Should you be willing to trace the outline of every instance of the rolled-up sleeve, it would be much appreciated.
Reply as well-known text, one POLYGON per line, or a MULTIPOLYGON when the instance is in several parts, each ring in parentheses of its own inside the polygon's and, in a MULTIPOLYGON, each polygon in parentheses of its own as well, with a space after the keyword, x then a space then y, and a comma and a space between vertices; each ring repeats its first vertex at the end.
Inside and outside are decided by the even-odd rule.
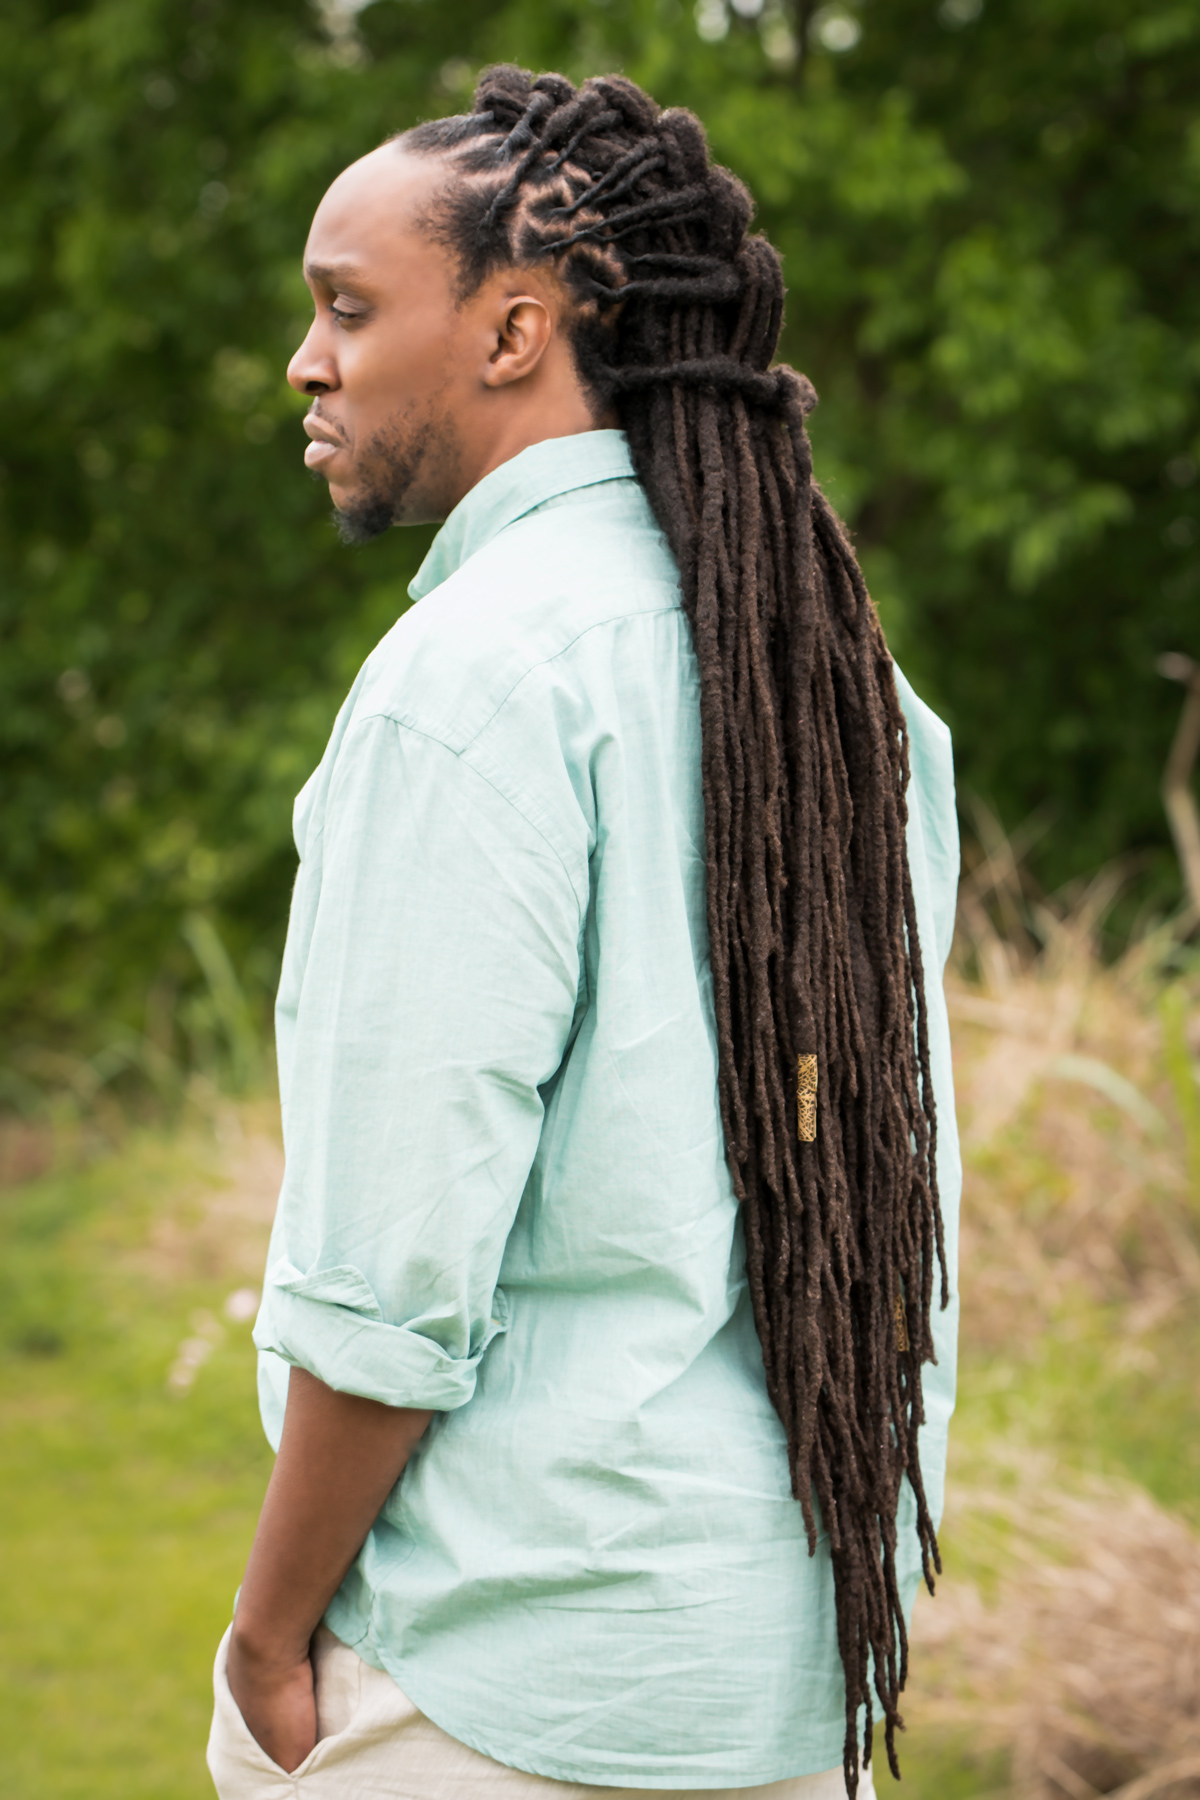
POLYGON ((480 1356, 507 1321, 507 1303, 497 1284, 505 1245, 536 1150, 543 1116, 540 1089, 559 1067, 570 1033, 579 987, 581 910, 578 896, 559 856, 525 818, 459 754, 385 716, 352 723, 333 755, 322 795, 308 808, 280 991, 278 1029, 286 1166, 255 1339, 261 1351, 308 1370, 331 1387, 395 1405, 450 1410, 471 1400, 480 1356))

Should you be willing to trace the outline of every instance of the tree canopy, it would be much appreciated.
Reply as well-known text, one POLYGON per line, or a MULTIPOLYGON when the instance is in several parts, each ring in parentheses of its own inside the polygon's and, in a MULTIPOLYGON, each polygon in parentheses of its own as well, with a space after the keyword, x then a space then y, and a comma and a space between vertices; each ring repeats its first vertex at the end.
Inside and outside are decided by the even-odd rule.
POLYGON ((1200 0, 869 0, 813 6, 789 0, 385 0, 311 8, 300 0, 11 0, 0 20, 0 127, 11 199, 0 244, 0 334, 7 364, 9 428, 0 451, 0 740, 5 792, 0 858, 0 1003, 9 1022, 8 1098, 19 1101, 67 1047, 94 1051, 131 1032, 173 1054, 213 1029, 214 967, 226 948, 245 990, 266 996, 275 981, 291 876, 290 810, 359 662, 400 611, 429 533, 396 532, 356 553, 336 543, 324 494, 300 468, 299 402, 282 377, 310 310, 298 263, 312 209, 337 169, 393 130, 467 105, 477 68, 499 58, 581 75, 621 67, 667 104, 691 105, 758 200, 761 224, 783 252, 790 295, 783 353, 811 376, 822 399, 812 424, 818 474, 851 526, 898 659, 954 731, 961 782, 1011 826, 1041 808, 1040 874, 1056 884, 1125 855, 1166 904, 1178 885, 1157 790, 1179 699, 1154 670, 1161 651, 1200 653, 1200 288, 1191 276, 1200 237, 1200 0))

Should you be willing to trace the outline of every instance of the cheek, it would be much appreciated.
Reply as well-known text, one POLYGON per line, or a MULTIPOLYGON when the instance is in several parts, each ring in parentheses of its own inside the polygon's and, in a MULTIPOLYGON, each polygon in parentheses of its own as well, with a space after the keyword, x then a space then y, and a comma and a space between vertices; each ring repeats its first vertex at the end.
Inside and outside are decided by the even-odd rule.
POLYGON ((377 424, 399 412, 418 410, 462 373, 463 349, 443 312, 417 310, 385 336, 382 332, 373 344, 355 345, 356 355, 345 386, 353 392, 356 410, 364 420, 369 415, 377 424))
POLYGON ((362 446, 396 408, 398 383, 389 362, 362 345, 344 347, 339 360, 340 393, 338 397, 338 410, 357 447, 362 446))

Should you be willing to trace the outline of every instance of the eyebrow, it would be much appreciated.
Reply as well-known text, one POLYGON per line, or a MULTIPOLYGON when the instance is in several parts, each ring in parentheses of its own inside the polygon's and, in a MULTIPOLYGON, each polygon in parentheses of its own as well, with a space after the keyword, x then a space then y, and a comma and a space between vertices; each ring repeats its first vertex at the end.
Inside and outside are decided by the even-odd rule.
POLYGON ((363 288, 365 280, 363 272, 356 264, 348 263, 326 265, 307 263, 304 270, 305 276, 308 281, 331 288, 342 287, 363 288))

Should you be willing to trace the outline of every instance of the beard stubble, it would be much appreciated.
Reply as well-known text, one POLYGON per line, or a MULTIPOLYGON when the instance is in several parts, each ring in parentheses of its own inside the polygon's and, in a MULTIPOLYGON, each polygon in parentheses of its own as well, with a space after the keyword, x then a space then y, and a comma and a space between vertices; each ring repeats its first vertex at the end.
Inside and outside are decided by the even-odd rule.
POLYGON ((441 464, 455 461, 455 436, 447 416, 435 407, 439 394, 419 422, 407 414, 391 420, 368 441, 359 463, 364 482, 349 504, 334 508, 334 521, 341 541, 348 545, 364 545, 393 525, 405 522, 405 502, 420 479, 441 464))

